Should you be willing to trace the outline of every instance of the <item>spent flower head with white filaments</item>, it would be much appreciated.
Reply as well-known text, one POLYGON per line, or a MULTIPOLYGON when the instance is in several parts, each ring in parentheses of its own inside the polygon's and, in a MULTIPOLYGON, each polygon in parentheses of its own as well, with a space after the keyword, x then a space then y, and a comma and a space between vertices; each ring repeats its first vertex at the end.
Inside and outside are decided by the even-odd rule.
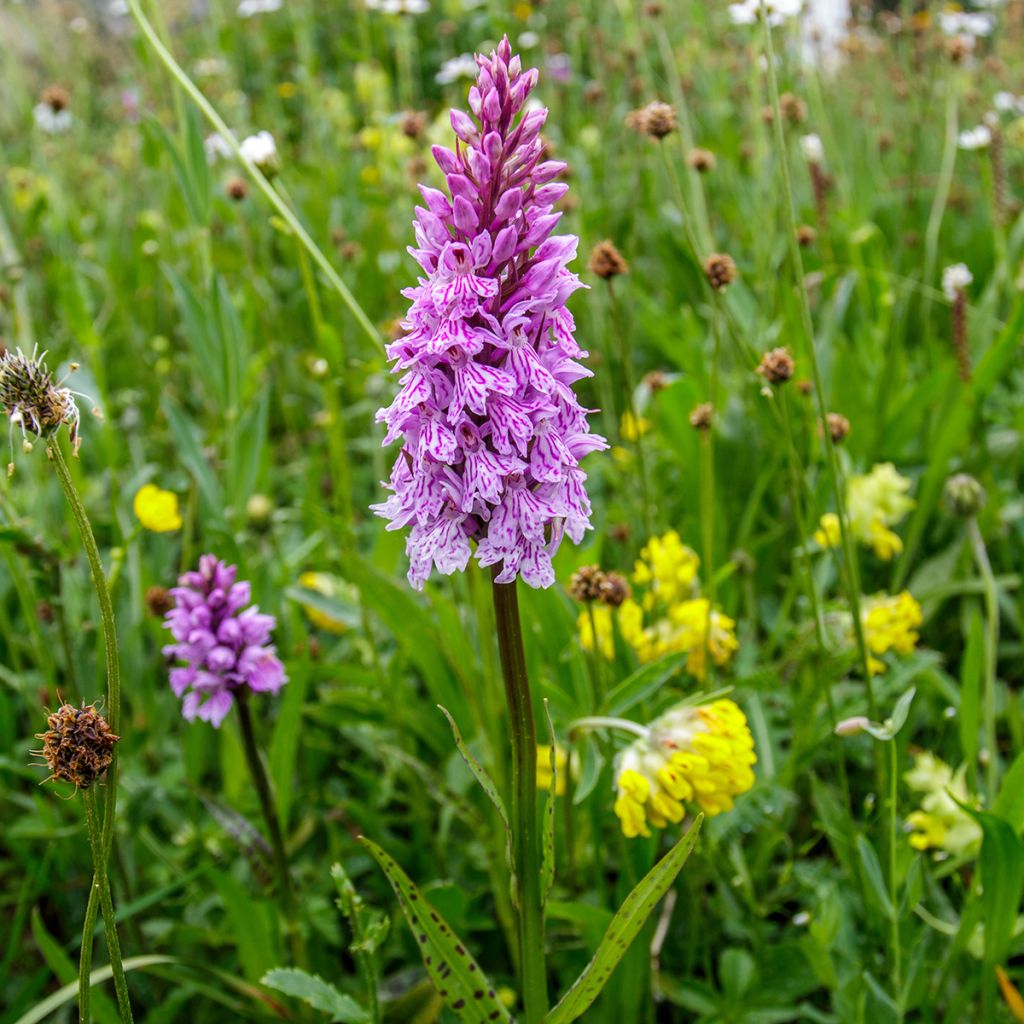
MULTIPOLYGON (((48 439, 56 433, 62 425, 67 425, 75 454, 80 444, 79 432, 80 416, 75 397, 87 397, 65 386, 66 376, 55 382, 45 363, 46 353, 38 354, 34 348, 32 356, 27 356, 19 349, 15 351, 5 350, 0 353, 0 407, 10 423, 11 459, 8 466, 8 477, 14 473, 14 430, 20 430, 23 452, 32 451, 33 444, 31 438, 48 439)), ((71 363, 69 373, 78 369, 77 364, 71 363)), ((98 410, 94 406, 93 414, 99 416, 98 410)))

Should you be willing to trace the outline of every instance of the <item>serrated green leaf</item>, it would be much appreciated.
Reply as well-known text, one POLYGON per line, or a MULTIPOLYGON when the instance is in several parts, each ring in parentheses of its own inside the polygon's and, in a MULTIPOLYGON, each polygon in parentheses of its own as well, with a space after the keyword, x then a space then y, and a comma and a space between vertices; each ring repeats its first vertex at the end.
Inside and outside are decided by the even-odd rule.
POLYGON ((696 842, 704 815, 699 815, 689 830, 677 843, 632 890, 613 918, 594 956, 577 980, 560 1001, 544 1018, 545 1024, 565 1024, 578 1019, 586 1012, 600 994, 617 966, 655 907, 678 875, 696 842))
POLYGON ((361 837, 361 841, 380 866, 388 879, 418 943, 428 975, 447 1006, 455 1013, 459 1020, 471 1024, 490 1024, 495 1021, 512 1022, 511 1017, 471 955, 439 913, 433 909, 394 859, 369 839, 361 837))
POLYGON ((302 1000, 315 1009, 328 1015, 330 1020, 342 1024, 366 1024, 370 1019, 366 1012, 350 997, 340 992, 332 985, 320 977, 297 968, 275 968, 266 973, 261 979, 262 984, 291 997, 302 1000))

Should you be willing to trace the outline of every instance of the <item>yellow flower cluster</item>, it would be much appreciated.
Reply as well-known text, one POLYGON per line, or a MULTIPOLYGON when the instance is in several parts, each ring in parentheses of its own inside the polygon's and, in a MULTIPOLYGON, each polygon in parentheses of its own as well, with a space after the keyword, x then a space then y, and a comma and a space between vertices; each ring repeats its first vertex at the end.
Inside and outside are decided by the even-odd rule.
MULTIPOLYGON (((618 609, 617 619, 622 640, 634 649, 643 663, 670 653, 687 652, 687 670, 699 679, 706 678, 708 653, 715 665, 725 666, 738 648, 734 620, 711 606, 709 600, 699 596, 698 572, 700 560, 696 553, 684 544, 676 531, 670 531, 663 536, 651 538, 635 563, 632 581, 642 593, 639 599, 628 598, 618 609)), ((596 647, 603 657, 612 661, 615 653, 613 608, 595 604, 580 614, 578 624, 581 646, 589 652, 596 647)))
POLYGON ((907 822, 912 829, 909 839, 911 846, 922 851, 931 849, 958 856, 975 854, 979 848, 982 832, 976 821, 959 806, 956 800, 968 805, 974 802, 966 786, 966 764, 954 773, 951 767, 930 753, 924 752, 915 757, 914 767, 903 776, 910 788, 923 794, 920 808, 908 815, 907 822))
MULTIPOLYGON (((346 597, 351 600, 354 595, 351 587, 327 574, 314 571, 306 571, 299 576, 298 582, 301 587, 332 599, 346 597)), ((345 621, 330 614, 322 608, 308 602, 301 602, 303 608, 309 621, 316 627, 335 634, 341 634, 347 631, 348 625, 345 621)))
MULTIPOLYGON (((908 654, 912 652, 919 638, 917 628, 922 624, 922 614, 920 605, 908 591, 904 590, 895 596, 881 595, 868 599, 862 607, 861 617, 866 643, 871 655, 879 656, 891 651, 901 654, 908 654)), ((869 657, 869 668, 874 675, 885 671, 885 665, 876 657, 869 657)))
MULTIPOLYGON (((907 495, 911 481, 897 473, 892 462, 874 465, 870 473, 849 478, 846 488, 846 503, 851 533, 860 543, 871 548, 879 559, 889 561, 903 551, 902 540, 890 527, 902 520, 915 504, 907 495)), ((821 547, 836 547, 840 542, 840 522, 836 513, 827 513, 821 517, 814 539, 821 547)))
POLYGON ((148 483, 138 490, 134 498, 133 507, 136 516, 143 527, 148 530, 160 533, 177 531, 182 525, 178 498, 175 493, 161 489, 154 484, 148 483))
POLYGON ((622 752, 617 762, 617 797, 614 808, 625 837, 650 836, 650 826, 663 829, 669 823, 682 821, 685 802, 694 802, 709 816, 732 809, 734 797, 750 789, 755 781, 752 767, 756 762, 753 740, 742 710, 732 701, 723 699, 704 706, 678 706, 652 722, 645 733, 622 752))

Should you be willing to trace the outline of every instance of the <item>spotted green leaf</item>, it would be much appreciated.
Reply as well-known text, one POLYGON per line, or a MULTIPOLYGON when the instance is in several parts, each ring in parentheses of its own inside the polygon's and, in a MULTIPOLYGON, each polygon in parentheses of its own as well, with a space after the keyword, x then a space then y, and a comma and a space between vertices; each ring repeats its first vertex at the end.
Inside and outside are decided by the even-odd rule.
POLYGON ((544 1018, 544 1024, 567 1024, 580 1018, 598 997, 614 971, 657 904, 678 875, 696 842, 704 815, 699 815, 689 830, 669 852, 633 889, 614 916, 594 956, 577 980, 560 1001, 544 1018))
POLYGON ((429 904, 396 861, 372 841, 362 836, 361 841, 384 872, 394 891, 408 923, 420 947, 421 955, 429 977, 446 1004, 464 1024, 492 1024, 496 1021, 513 1022, 509 1012, 498 999, 493 989, 474 959, 442 916, 429 904))

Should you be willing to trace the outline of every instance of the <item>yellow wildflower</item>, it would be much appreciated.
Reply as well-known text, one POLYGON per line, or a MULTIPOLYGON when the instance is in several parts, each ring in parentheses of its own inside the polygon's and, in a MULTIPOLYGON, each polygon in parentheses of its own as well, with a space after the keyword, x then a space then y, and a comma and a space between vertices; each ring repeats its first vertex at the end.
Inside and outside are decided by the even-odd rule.
POLYGON ((893 463, 882 463, 874 466, 868 474, 852 477, 847 481, 846 498, 850 527, 854 535, 862 544, 872 547, 878 557, 888 561, 902 550, 902 542, 889 528, 901 521, 916 503, 906 495, 912 483, 896 471, 893 463))
POLYGON ((923 794, 920 808, 907 816, 907 823, 913 830, 909 838, 910 845, 917 850, 935 850, 959 856, 976 853, 981 841, 982 832, 976 821, 959 806, 957 800, 965 804, 974 803, 966 785, 966 764, 954 773, 951 767, 930 753, 924 752, 915 757, 914 767, 904 774, 904 778, 910 788, 923 794))
POLYGON ((696 803, 708 816, 732 809, 734 797, 750 789, 755 781, 752 767, 756 762, 753 740, 742 710, 731 700, 718 700, 710 704, 695 707, 684 705, 669 710, 646 728, 634 727, 643 734, 620 754, 616 764, 617 796, 614 807, 624 833, 628 838, 651 835, 650 826, 663 829, 670 822, 680 822, 684 815, 684 802, 696 803))
MULTIPOLYGON (((881 595, 867 600, 862 607, 861 618, 867 645, 872 655, 881 655, 891 651, 901 654, 908 654, 912 652, 919 638, 917 629, 922 623, 921 607, 909 592, 905 590, 896 596, 881 595)), ((885 665, 873 656, 868 663, 872 674, 879 674, 885 670, 885 665)))
POLYGON ((707 672, 706 653, 710 653, 714 664, 720 667, 728 663, 739 646, 735 634, 735 620, 712 608, 706 598, 697 598, 672 606, 669 615, 670 620, 679 630, 677 641, 679 648, 688 651, 687 670, 697 678, 703 680, 707 672))
MULTIPOLYGON (((551 759, 551 745, 537 744, 537 767, 536 772, 537 788, 550 791, 552 782, 551 759)), ((555 749, 556 785, 555 791, 557 796, 562 796, 566 792, 567 784, 567 772, 569 765, 569 754, 565 749, 556 744, 555 749)))
POLYGON ((579 615, 577 622, 581 645, 586 652, 594 651, 594 635, 596 626, 598 651, 606 660, 613 660, 615 656, 614 633, 611 606, 592 604, 579 615))
POLYGON ((901 538, 887 527, 878 519, 872 521, 869 528, 870 540, 870 545, 873 549, 877 557, 884 561, 890 561, 895 556, 901 553, 903 549, 903 544, 901 538))
POLYGON ((649 605, 656 599, 668 604, 690 596, 694 586, 700 561, 696 553, 682 542, 678 533, 673 530, 660 537, 652 537, 640 553, 640 559, 635 563, 633 579, 636 584, 650 586, 649 605))
POLYGON ((636 442, 650 430, 651 426, 650 420, 642 416, 636 417, 632 411, 627 410, 621 418, 620 429, 621 436, 627 441, 636 442))
POLYGON ((172 532, 181 528, 182 522, 179 510, 179 500, 175 493, 161 489, 154 484, 148 482, 136 493, 133 504, 134 513, 144 528, 156 533, 172 532))
MULTIPOLYGON (((300 586, 332 599, 346 596, 346 585, 329 575, 313 571, 301 573, 298 580, 300 586)), ((315 626, 328 632, 339 634, 345 633, 349 625, 340 618, 330 614, 321 607, 305 602, 300 602, 310 622, 315 626)))
POLYGON ((821 548, 831 548, 838 547, 841 541, 840 519, 836 513, 826 513, 820 517, 819 529, 814 532, 813 539, 821 548))

